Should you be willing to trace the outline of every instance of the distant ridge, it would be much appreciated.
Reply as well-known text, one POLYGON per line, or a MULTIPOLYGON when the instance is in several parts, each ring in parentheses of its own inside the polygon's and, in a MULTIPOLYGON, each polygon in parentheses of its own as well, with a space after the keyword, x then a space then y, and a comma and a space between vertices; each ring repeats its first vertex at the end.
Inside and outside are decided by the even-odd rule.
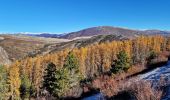
POLYGON ((141 35, 157 35, 155 34, 166 36, 170 36, 170 31, 154 30, 137 30, 125 28, 118 27, 106 26, 99 26, 97 27, 93 27, 84 29, 79 31, 67 33, 61 34, 52 34, 48 33, 36 34, 26 34, 29 35, 40 37, 44 37, 57 38, 72 39, 84 37, 87 37, 101 35, 113 35, 120 36, 120 35, 124 37, 131 38, 141 35))
POLYGON ((40 37, 53 38, 58 38, 66 34, 54 34, 46 33, 42 33, 40 34, 27 34, 25 35, 34 36, 40 37))
POLYGON ((128 29, 116 27, 106 26, 101 26, 97 27, 94 27, 81 30, 76 32, 72 32, 62 36, 60 38, 72 39, 78 37, 94 36, 97 35, 111 35, 109 34, 116 35, 120 35, 130 37, 135 37, 133 36, 138 35, 139 31, 135 30, 128 29))

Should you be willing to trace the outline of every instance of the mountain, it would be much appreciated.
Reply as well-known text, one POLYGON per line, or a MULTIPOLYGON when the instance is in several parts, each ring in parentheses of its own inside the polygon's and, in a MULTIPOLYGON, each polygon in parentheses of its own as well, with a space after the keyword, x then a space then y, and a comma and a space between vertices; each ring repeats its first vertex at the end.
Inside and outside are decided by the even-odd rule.
POLYGON ((42 33, 40 34, 28 34, 26 35, 33 36, 41 37, 50 38, 58 38, 66 34, 56 34, 46 33, 42 33))
POLYGON ((121 35, 101 35, 93 36, 90 38, 78 38, 71 40, 66 39, 50 38, 39 37, 35 36, 31 36, 20 34, 9 34, 7 35, 0 35, 0 46, 2 49, 0 48, 0 64, 8 63, 8 62, 22 59, 29 56, 32 57, 38 55, 36 54, 40 54, 42 55, 50 53, 55 52, 62 50, 66 48, 73 48, 77 47, 78 48, 93 44, 107 42, 115 40, 123 40, 128 38, 121 35))
POLYGON ((141 35, 157 35, 170 36, 170 31, 154 30, 136 30, 124 28, 117 27, 107 26, 100 26, 98 27, 94 27, 81 30, 76 32, 72 32, 62 36, 60 36, 60 38, 71 39, 73 39, 79 37, 79 38, 82 37, 86 37, 100 35, 110 35, 110 34, 119 36, 120 35, 121 35, 127 38, 131 38, 141 35))
POLYGON ((107 35, 111 34, 116 35, 120 35, 125 36, 131 38, 137 36, 135 35, 139 35, 139 33, 143 32, 141 31, 128 29, 116 27, 106 26, 101 26, 97 27, 94 27, 81 30, 76 32, 72 32, 62 36, 60 36, 60 38, 71 39, 73 39, 77 37, 85 37, 99 35, 107 35))
POLYGON ((170 35, 170 31, 166 31, 158 30, 146 30, 145 29, 144 34, 151 35, 158 35, 169 36, 170 35))
POLYGON ((66 48, 73 48, 77 47, 78 48, 98 43, 109 42, 115 40, 119 40, 132 39, 141 35, 153 35, 157 34, 165 36, 170 36, 170 31, 152 30, 135 30, 123 28, 107 26, 101 26, 97 27, 94 27, 85 29, 75 32, 73 32, 65 34, 52 34, 48 33, 36 34, 21 34, 23 33, 16 34, 0 35, 0 64, 4 62, 5 61, 8 63, 9 61, 5 60, 9 58, 10 61, 15 61, 16 60, 21 59, 28 56, 35 56, 38 54, 46 54, 62 50, 66 48))
POLYGON ((69 33, 57 34, 46 33, 36 34, 27 34, 25 35, 40 37, 51 38, 55 38, 72 39, 72 40, 81 39, 90 38, 94 36, 101 35, 114 35, 119 36, 119 35, 123 36, 127 38, 133 38, 140 35, 154 35, 158 34, 156 35, 170 36, 170 31, 154 30, 138 30, 123 28, 119 27, 105 26, 101 26, 97 27, 93 27, 89 28, 74 32, 69 33))

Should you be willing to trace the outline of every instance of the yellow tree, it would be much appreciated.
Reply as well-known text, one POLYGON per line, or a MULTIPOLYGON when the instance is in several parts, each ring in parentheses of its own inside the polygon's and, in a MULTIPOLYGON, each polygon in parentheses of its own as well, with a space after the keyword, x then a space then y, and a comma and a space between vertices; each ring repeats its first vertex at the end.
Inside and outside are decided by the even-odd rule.
POLYGON ((156 51, 154 52, 159 53, 161 51, 161 47, 162 43, 163 40, 161 36, 155 36, 151 39, 153 39, 153 51, 156 51))
POLYGON ((41 66, 41 57, 39 56, 35 59, 35 63, 33 67, 32 74, 32 82, 35 88, 37 95, 38 96, 39 96, 39 92, 40 90, 39 89, 42 84, 40 83, 42 83, 43 75, 43 71, 44 71, 42 67, 41 66))
POLYGON ((99 50, 101 57, 101 61, 99 61, 103 63, 101 63, 102 67, 102 72, 110 71, 108 70, 111 68, 112 60, 112 50, 109 46, 110 43, 103 43, 105 44, 100 44, 100 50, 99 48, 100 52, 99 50))
POLYGON ((132 44, 131 40, 125 40, 127 41, 123 41, 123 51, 125 51, 129 59, 130 58, 132 57, 132 44))
POLYGON ((73 51, 74 55, 78 58, 79 66, 80 73, 85 77, 86 75, 86 70, 85 63, 87 55, 87 48, 81 47, 83 48, 77 49, 79 48, 75 48, 73 51))
POLYGON ((25 73, 24 71, 25 75, 27 75, 31 81, 32 79, 32 74, 33 62, 33 58, 27 58, 25 64, 26 62, 25 67, 25 73))
POLYGON ((19 99, 20 95, 19 89, 21 84, 20 76, 19 71, 19 65, 20 65, 18 61, 17 60, 15 64, 14 64, 9 68, 8 81, 10 85, 10 91, 11 99, 14 100, 15 98, 15 100, 19 99))
POLYGON ((116 60, 116 56, 118 52, 118 48, 117 50, 118 46, 117 48, 117 43, 118 42, 114 41, 110 43, 109 46, 109 47, 111 51, 111 60, 113 65, 113 61, 116 60))
POLYGON ((94 72, 97 72, 97 69, 95 65, 95 55, 94 50, 95 50, 93 46, 88 46, 87 51, 87 57, 85 62, 86 64, 85 63, 86 68, 85 66, 86 69, 85 74, 86 72, 86 77, 94 77, 92 76, 96 73, 94 72))
POLYGON ((151 52, 152 50, 152 37, 144 37, 147 38, 147 52, 151 52))
MULTIPOLYGON (((57 62, 58 61, 56 65, 62 68, 64 64, 65 59, 67 56, 70 50, 68 49, 67 49, 57 52, 57 56, 56 54, 57 58, 57 62)), ((53 55, 52 53, 51 55, 53 55)))
POLYGON ((166 46, 166 50, 169 51, 170 51, 170 37, 168 38, 167 39, 166 46))
POLYGON ((102 50, 101 52, 101 46, 97 44, 94 46, 93 53, 94 51, 94 56, 95 62, 94 60, 94 65, 97 71, 96 74, 101 74, 103 71, 103 60, 102 59, 103 55, 101 54, 102 50))
POLYGON ((132 47, 133 45, 132 53, 133 51, 132 55, 132 59, 134 64, 141 62, 140 61, 140 38, 139 40, 140 36, 139 38, 132 40, 132 47))

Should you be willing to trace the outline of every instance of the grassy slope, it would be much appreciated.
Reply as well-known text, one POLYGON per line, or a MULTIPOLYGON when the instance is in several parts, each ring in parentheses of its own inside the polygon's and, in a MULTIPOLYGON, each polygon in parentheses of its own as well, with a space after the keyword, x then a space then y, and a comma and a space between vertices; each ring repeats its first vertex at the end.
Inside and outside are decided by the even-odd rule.
POLYGON ((5 39, 1 39, 1 41, 0 42, 0 46, 5 49, 6 53, 7 52, 10 59, 10 60, 14 61, 12 60, 20 59, 26 56, 31 52, 37 51, 42 48, 44 48, 45 45, 50 44, 58 43, 61 42, 66 41, 68 40, 60 39, 56 39, 46 38, 32 37, 24 36, 8 35, 0 35, 1 38, 3 37, 5 39))

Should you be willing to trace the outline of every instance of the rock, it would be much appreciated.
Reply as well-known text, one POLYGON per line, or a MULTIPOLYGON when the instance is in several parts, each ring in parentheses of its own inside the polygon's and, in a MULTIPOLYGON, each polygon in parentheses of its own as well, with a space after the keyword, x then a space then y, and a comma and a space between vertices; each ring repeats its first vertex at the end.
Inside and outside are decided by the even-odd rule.
POLYGON ((1 47, 0 48, 0 65, 6 65, 11 64, 11 60, 10 62, 7 52, 1 47))
POLYGON ((4 37, 0 37, 0 41, 5 39, 4 38, 4 37))

